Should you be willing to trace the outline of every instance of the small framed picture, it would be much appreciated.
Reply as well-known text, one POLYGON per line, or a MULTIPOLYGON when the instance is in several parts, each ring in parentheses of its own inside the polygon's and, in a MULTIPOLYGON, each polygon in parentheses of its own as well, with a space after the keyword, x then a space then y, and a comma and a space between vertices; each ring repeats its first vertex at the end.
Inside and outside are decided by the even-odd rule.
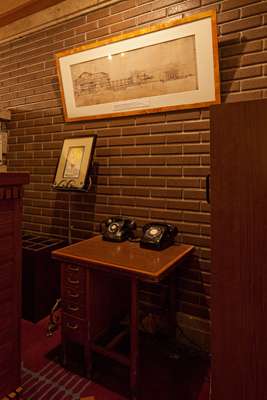
POLYGON ((87 190, 89 181, 89 173, 91 169, 96 139, 96 135, 89 135, 84 137, 65 139, 63 143, 61 154, 58 163, 54 180, 53 188, 60 190, 87 190))

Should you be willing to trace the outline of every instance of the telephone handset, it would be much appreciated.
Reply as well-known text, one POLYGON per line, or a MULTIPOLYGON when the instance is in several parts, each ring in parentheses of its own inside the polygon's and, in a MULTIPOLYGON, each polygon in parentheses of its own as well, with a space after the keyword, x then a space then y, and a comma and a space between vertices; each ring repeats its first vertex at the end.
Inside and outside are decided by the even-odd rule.
POLYGON ((140 243, 141 247, 149 248, 159 250, 161 250, 169 246, 174 243, 175 237, 178 232, 177 227, 171 224, 167 224, 155 222, 153 223, 147 224, 143 226, 143 234, 140 243))
POLYGON ((136 228, 136 224, 134 220, 132 220, 120 217, 111 217, 106 220, 102 226, 102 236, 104 240, 119 242, 124 241, 132 237, 133 237, 133 232, 136 228))

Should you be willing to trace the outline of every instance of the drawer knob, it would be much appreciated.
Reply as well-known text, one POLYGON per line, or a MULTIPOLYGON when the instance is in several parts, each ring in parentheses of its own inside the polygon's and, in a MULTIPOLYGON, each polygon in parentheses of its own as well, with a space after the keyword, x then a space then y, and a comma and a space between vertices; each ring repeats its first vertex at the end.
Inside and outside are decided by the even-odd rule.
POLYGON ((75 330, 79 327, 78 326, 76 323, 71 323, 67 322, 66 326, 70 329, 75 330))
POLYGON ((79 310, 79 307, 77 306, 72 306, 68 305, 68 310, 75 312, 79 310))
POLYGON ((69 290, 68 292, 68 296, 72 298, 78 298, 79 297, 79 293, 71 293, 69 290))
POLYGON ((81 282, 79 280, 75 280, 68 277, 68 279, 67 279, 70 284, 78 284, 81 282))
POLYGON ((71 266, 69 266, 68 269, 70 271, 78 272, 79 271, 79 267, 71 266))

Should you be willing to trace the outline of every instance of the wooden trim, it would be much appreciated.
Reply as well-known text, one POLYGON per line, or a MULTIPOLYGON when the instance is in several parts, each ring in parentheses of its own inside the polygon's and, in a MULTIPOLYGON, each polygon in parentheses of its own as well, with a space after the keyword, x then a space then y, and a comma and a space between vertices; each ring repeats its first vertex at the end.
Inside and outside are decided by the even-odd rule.
MULTIPOLYGON (((0 120, 10 120, 11 118, 11 112, 10 110, 6 110, 2 109, 1 111, 0 109, 0 120)), ((1 15, 0 17, 1 19, 1 15)))
POLYGON ((221 95, 220 82, 219 61, 219 50, 218 46, 217 29, 217 15, 214 11, 211 15, 212 25, 212 29, 213 49, 214 71, 215 87, 215 100, 214 104, 220 104, 221 102, 221 95))
POLYGON ((20 173, 14 172, 2 172, 4 173, 0 173, 0 187, 7 186, 17 186, 27 184, 29 183, 29 174, 25 172, 18 172, 20 173))
POLYGON ((7 25, 15 21, 28 16, 49 7, 57 4, 63 1, 64 0, 28 0, 26 3, 16 7, 8 11, 1 14, 0 15, 0 27, 7 25))

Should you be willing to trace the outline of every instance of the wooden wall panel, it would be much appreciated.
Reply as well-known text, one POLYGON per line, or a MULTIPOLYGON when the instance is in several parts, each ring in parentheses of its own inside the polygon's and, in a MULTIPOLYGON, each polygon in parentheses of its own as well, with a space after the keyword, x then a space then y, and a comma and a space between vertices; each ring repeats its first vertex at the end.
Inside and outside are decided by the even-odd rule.
POLYGON ((211 118, 211 144, 212 188, 212 264, 213 268, 212 291, 212 332, 213 388, 212 392, 214 400, 262 400, 266 397, 267 355, 267 324, 266 320, 267 306, 267 280, 266 271, 267 249, 267 210, 266 206, 267 192, 267 159, 266 155, 267 143, 266 127, 267 99, 257 101, 223 105, 218 107, 212 107, 211 118))

